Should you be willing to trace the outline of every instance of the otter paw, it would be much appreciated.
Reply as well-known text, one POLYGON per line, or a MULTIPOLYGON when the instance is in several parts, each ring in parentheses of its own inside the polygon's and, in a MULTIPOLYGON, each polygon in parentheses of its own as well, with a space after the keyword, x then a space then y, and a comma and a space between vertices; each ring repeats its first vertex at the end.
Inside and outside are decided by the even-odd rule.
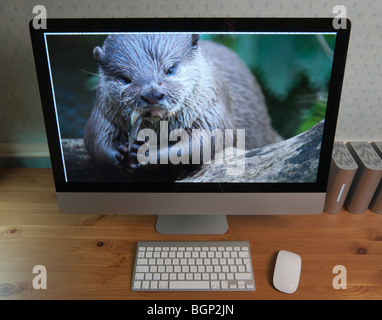
POLYGON ((130 148, 130 151, 127 145, 120 145, 117 149, 117 151, 115 157, 116 160, 115 165, 119 168, 129 171, 130 171, 138 169, 144 165, 140 164, 137 158, 137 154, 139 147, 145 142, 135 141, 134 141, 130 148))
POLYGON ((137 153, 138 155, 138 149, 146 142, 142 141, 139 141, 135 140, 132 144, 130 148, 129 156, 129 160, 128 165, 129 169, 134 169, 132 170, 138 169, 146 165, 140 163, 138 160, 137 153))
POLYGON ((129 155, 128 148, 125 146, 122 145, 118 147, 116 152, 115 153, 115 160, 114 165, 119 168, 121 169, 125 169, 127 163, 128 157, 128 153, 129 155))

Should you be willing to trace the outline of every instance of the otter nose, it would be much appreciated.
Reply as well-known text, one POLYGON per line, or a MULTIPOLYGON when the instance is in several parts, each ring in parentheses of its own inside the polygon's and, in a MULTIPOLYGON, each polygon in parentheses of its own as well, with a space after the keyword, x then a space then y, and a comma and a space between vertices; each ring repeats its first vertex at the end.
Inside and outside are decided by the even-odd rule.
POLYGON ((149 92, 141 96, 142 100, 151 105, 156 105, 164 98, 164 94, 161 92, 156 90, 152 90, 149 92))

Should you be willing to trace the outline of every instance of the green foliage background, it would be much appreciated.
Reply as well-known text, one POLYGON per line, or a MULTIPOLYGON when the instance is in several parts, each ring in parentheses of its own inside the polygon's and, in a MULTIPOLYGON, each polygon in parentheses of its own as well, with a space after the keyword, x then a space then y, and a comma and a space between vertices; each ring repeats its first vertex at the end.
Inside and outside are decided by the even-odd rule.
POLYGON ((202 40, 211 40, 221 43, 235 51, 244 61, 256 77, 265 95, 269 113, 274 127, 285 139, 307 130, 325 117, 326 106, 335 42, 335 35, 326 34, 322 35, 310 34, 258 34, 254 35, 244 34, 235 35, 219 34, 202 35, 202 40))

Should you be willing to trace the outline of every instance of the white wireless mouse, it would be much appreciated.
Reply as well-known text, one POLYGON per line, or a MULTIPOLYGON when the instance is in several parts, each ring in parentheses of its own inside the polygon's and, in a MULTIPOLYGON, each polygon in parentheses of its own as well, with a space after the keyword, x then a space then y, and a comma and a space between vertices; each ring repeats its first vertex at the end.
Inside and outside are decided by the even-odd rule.
POLYGON ((282 250, 278 253, 273 276, 273 283, 276 289, 284 293, 294 293, 297 289, 299 283, 301 268, 301 257, 297 254, 288 251, 282 250))

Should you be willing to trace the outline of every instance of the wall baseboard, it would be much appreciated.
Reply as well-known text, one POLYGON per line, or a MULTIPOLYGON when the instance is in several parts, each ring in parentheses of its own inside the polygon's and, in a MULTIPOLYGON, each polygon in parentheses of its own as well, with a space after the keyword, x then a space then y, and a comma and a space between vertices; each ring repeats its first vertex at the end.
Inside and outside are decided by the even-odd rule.
POLYGON ((47 143, 0 143, 0 158, 49 158, 50 155, 47 143))

